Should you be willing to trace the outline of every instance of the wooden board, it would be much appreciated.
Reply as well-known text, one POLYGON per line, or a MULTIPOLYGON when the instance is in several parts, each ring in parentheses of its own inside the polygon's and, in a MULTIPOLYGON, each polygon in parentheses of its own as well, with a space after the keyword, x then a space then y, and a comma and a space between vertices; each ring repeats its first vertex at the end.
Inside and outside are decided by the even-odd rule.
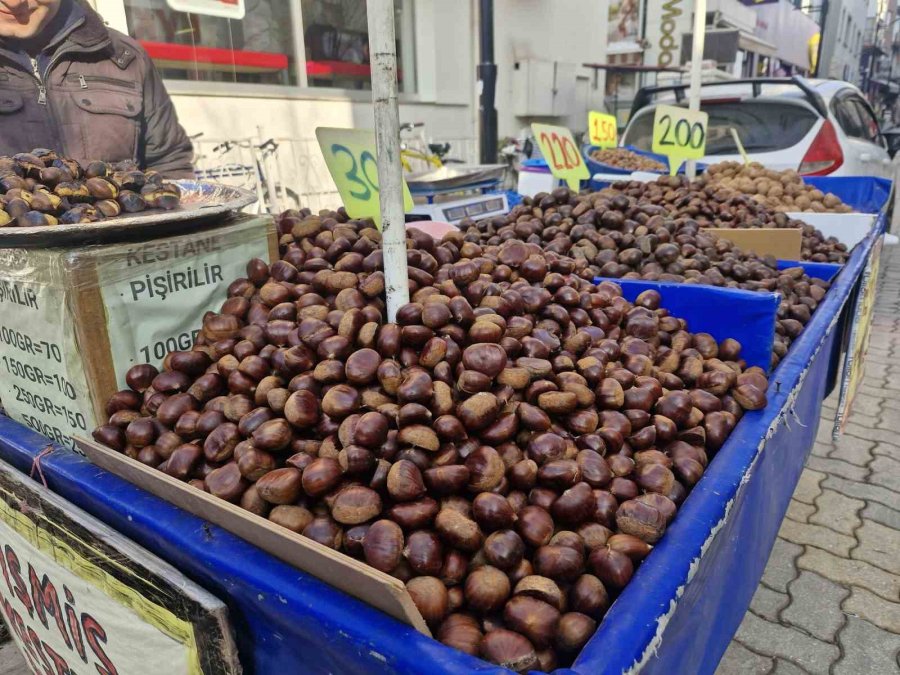
POLYGON ((9 630, 32 673, 49 673, 50 659, 55 662, 54 672, 142 672, 151 661, 163 672, 197 675, 238 675, 242 672, 225 604, 151 553, 0 460, 0 540, 3 544, 0 581, 0 601, 9 630))
POLYGON ((800 260, 802 241, 802 233, 799 228, 705 228, 706 231, 732 242, 742 250, 753 252, 760 256, 771 255, 780 260, 800 260))
POLYGON ((423 634, 431 636, 429 629, 402 582, 357 560, 291 531, 210 494, 194 488, 164 473, 87 439, 75 437, 76 444, 93 463, 145 490, 248 541, 276 557, 413 627, 423 634))

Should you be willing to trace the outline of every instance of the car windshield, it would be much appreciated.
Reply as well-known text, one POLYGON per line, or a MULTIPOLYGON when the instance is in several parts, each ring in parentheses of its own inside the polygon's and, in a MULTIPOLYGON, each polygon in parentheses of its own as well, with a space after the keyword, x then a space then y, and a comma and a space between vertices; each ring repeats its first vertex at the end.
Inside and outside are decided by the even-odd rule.
MULTIPOLYGON (((706 155, 720 155, 737 154, 738 150, 730 133, 730 128, 735 128, 747 152, 769 152, 789 148, 800 142, 809 132, 817 120, 817 115, 806 107, 770 101, 747 101, 706 104, 701 105, 702 110, 709 113, 709 118, 706 148, 706 155)), ((624 134, 622 143, 647 151, 651 151, 654 108, 648 108, 639 112, 624 134)))

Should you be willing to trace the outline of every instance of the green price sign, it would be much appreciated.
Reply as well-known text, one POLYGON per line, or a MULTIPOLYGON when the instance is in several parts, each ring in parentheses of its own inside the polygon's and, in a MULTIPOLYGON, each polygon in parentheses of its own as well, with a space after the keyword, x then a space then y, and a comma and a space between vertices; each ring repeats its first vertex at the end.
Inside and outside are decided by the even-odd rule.
POLYGON ((700 111, 692 111, 678 106, 658 105, 655 111, 652 144, 652 152, 665 155, 669 158, 670 173, 674 175, 684 160, 701 159, 705 154, 708 118, 708 113, 700 111))
MULTIPOLYGON (((319 127, 315 132, 327 166, 336 186, 349 216, 356 219, 371 218, 381 230, 380 199, 376 158, 376 145, 374 131, 366 130, 319 127)), ((403 181, 404 211, 409 212, 413 207, 413 200, 405 180, 403 181)))

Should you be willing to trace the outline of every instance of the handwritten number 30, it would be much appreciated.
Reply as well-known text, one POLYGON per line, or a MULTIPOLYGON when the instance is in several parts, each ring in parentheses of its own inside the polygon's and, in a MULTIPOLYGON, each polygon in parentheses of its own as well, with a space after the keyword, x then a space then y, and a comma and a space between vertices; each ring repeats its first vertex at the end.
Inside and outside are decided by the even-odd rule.
POLYGON ((376 162, 374 156, 368 151, 363 151, 360 156, 358 165, 355 155, 346 146, 334 143, 331 147, 332 154, 336 156, 340 153, 346 154, 350 159, 351 167, 344 173, 349 183, 359 186, 359 190, 351 190, 350 195, 356 199, 364 201, 371 199, 373 192, 380 192, 377 183, 377 168, 375 174, 375 180, 373 180, 371 171, 376 162))

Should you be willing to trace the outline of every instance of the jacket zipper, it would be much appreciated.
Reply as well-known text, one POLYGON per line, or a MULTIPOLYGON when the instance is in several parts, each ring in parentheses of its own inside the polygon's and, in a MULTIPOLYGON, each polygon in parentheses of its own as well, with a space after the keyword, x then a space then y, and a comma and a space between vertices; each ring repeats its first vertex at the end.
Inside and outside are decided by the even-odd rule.
POLYGON ((30 59, 34 76, 38 83, 39 95, 38 100, 38 104, 46 106, 47 104, 47 91, 40 73, 39 66, 36 58, 32 58, 30 59))
POLYGON ((88 88, 88 82, 95 82, 109 84, 113 84, 122 87, 131 89, 135 89, 135 83, 122 79, 100 76, 76 74, 67 75, 67 79, 73 81, 78 80, 81 89, 85 89, 88 88))

